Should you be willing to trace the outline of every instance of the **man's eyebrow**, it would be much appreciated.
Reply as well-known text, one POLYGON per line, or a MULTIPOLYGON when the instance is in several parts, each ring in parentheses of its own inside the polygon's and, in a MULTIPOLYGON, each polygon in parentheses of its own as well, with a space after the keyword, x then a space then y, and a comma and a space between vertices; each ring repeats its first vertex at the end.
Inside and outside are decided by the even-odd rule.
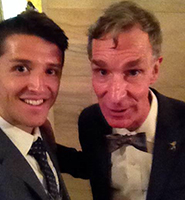
POLYGON ((9 61, 11 62, 16 62, 29 63, 27 64, 31 63, 31 61, 26 59, 14 58, 9 61))
MULTIPOLYGON (((11 62, 18 62, 27 64, 31 64, 33 62, 31 61, 26 59, 14 58, 9 61, 11 62)), ((61 68, 62 66, 62 64, 58 62, 59 63, 54 63, 50 62, 52 63, 48 62, 48 64, 47 62, 48 66, 57 68, 61 68)))
POLYGON ((56 68, 60 68, 63 67, 62 62, 63 61, 54 60, 50 60, 52 61, 48 60, 46 63, 46 65, 52 67, 56 68))
POLYGON ((132 68, 138 66, 139 63, 140 65, 141 61, 140 59, 135 59, 137 60, 129 61, 126 65, 128 66, 126 67, 132 68))
MULTIPOLYGON (((137 66, 139 66, 137 65, 141 63, 141 59, 139 57, 138 59, 127 62, 126 65, 128 68, 133 68, 137 66)), ((100 60, 98 60, 92 59, 91 62, 97 66, 100 67, 106 67, 107 65, 104 61, 100 60)))
POLYGON ((49 63, 49 65, 48 66, 56 68, 62 68, 63 67, 61 63, 49 63))
POLYGON ((107 65, 104 61, 100 60, 98 60, 92 59, 91 62, 92 63, 100 67, 106 67, 107 65))

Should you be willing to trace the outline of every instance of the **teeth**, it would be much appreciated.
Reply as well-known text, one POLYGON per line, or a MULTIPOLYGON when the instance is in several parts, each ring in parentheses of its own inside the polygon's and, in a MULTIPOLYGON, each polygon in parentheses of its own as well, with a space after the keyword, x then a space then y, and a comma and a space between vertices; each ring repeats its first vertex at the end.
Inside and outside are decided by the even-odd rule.
POLYGON ((24 100, 24 102, 28 103, 26 104, 34 105, 34 106, 42 104, 44 101, 43 99, 39 100, 24 100))

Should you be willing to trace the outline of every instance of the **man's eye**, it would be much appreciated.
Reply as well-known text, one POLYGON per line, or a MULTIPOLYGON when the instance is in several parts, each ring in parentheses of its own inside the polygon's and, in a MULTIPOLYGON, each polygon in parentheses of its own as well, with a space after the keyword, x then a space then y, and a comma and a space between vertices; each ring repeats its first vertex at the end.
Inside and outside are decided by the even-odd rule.
POLYGON ((130 70, 128 75, 132 76, 136 76, 139 75, 140 71, 138 70, 130 70))
POLYGON ((16 66, 16 71, 20 72, 24 72, 28 71, 27 67, 23 66, 19 65, 21 66, 16 66))
POLYGON ((47 69, 46 73, 50 75, 57 75, 59 73, 54 69, 47 69))
POLYGON ((107 72, 106 70, 101 70, 103 69, 99 70, 99 73, 104 76, 105 74, 106 76, 107 72))

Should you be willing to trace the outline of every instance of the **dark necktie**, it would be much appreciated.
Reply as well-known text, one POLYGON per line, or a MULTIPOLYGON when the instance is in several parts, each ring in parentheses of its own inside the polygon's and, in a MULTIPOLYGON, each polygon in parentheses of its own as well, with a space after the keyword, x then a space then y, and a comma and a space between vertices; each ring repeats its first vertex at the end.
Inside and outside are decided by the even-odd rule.
POLYGON ((136 148, 143 151, 147 152, 146 140, 146 136, 144 132, 140 133, 135 134, 137 135, 126 135, 114 134, 106 135, 106 140, 108 148, 108 151, 111 153, 116 150, 120 148, 124 145, 126 144, 128 145, 132 145, 136 148))
POLYGON ((52 200, 53 199, 57 199, 57 198, 59 195, 56 182, 55 177, 48 163, 46 154, 46 150, 44 146, 43 142, 40 137, 32 145, 31 149, 29 150, 28 154, 32 155, 37 161, 39 165, 41 170, 43 173, 46 180, 47 189, 49 194, 52 200))

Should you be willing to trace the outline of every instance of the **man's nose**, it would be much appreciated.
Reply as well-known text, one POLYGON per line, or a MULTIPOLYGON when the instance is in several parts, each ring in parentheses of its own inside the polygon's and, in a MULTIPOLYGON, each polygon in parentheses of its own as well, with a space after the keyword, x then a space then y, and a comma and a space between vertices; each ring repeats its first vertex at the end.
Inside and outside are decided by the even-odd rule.
POLYGON ((127 85, 126 81, 125 81, 123 76, 119 77, 114 77, 111 82, 110 85, 109 90, 109 94, 110 100, 113 102, 111 103, 116 103, 116 104, 122 101, 126 95, 127 93, 127 85))
POLYGON ((42 74, 32 74, 34 75, 30 75, 29 79, 28 88, 30 91, 36 92, 40 92, 44 91, 44 84, 45 86, 44 75, 42 74))

